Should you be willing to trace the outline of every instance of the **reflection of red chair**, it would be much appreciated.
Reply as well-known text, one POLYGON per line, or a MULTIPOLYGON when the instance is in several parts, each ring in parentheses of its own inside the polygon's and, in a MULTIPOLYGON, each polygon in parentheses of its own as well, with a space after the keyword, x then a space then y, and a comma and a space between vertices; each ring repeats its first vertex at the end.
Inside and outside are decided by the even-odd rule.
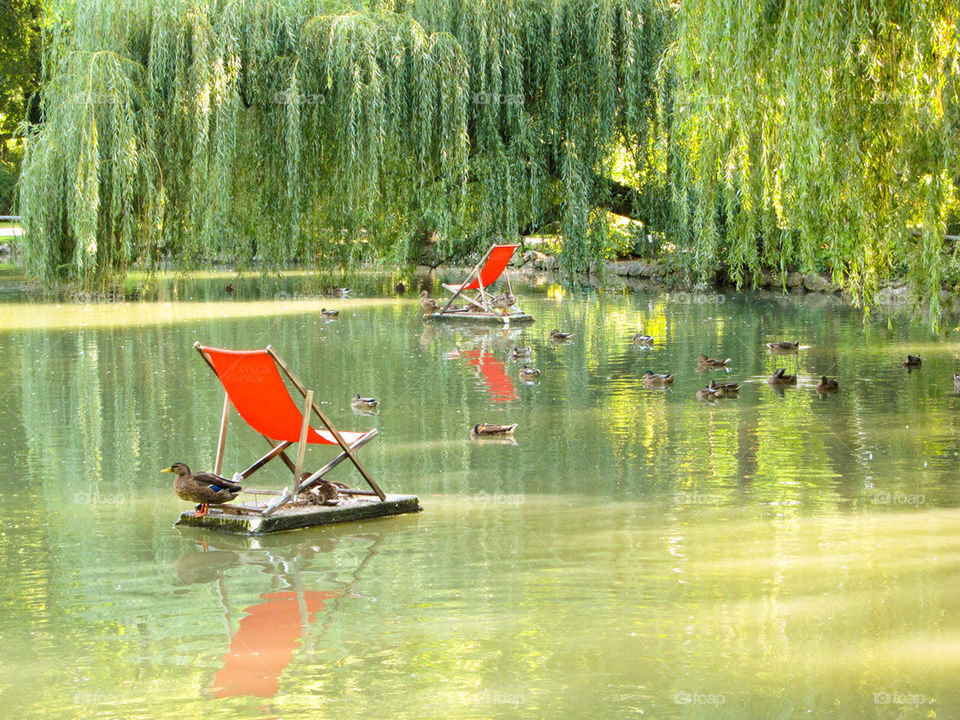
POLYGON ((462 355, 467 359, 469 364, 478 367, 488 391, 494 402, 509 402, 517 399, 514 383, 506 371, 506 365, 491 353, 477 349, 462 352, 462 355))
POLYGON ((216 698, 243 696, 270 698, 277 693, 280 675, 290 662, 297 644, 303 633, 305 623, 311 622, 315 613, 325 610, 325 600, 342 596, 335 592, 305 591, 300 598, 293 590, 266 594, 260 597, 265 601, 246 608, 246 616, 241 619, 237 633, 232 637, 230 647, 223 659, 224 665, 215 675, 212 685, 212 695, 216 698))
MULTIPOLYGON (((294 479, 289 490, 263 512, 266 516, 290 499, 319 481, 324 475, 346 459, 351 461, 381 500, 385 499, 384 493, 352 453, 378 434, 376 428, 365 432, 339 432, 313 400, 313 390, 307 390, 270 346, 263 350, 237 351, 203 346, 198 342, 194 346, 222 382, 226 393, 214 470, 219 475, 221 470, 230 406, 234 407, 246 423, 268 440, 273 449, 239 474, 244 480, 279 454, 294 474, 294 479), (337 457, 300 481, 307 444, 339 445, 342 451, 337 457), (302 409, 292 400, 280 370, 304 398, 302 409), (295 443, 299 443, 297 459, 295 464, 284 454, 284 450, 295 443), (316 413, 326 429, 316 430, 310 426, 311 413, 316 413)), ((248 509, 258 509, 250 506, 242 506, 248 509)))
POLYGON ((498 245, 494 244, 488 251, 478 265, 472 269, 464 283, 458 284, 443 284, 444 288, 454 294, 441 311, 440 315, 446 313, 452 304, 459 296, 467 291, 476 291, 474 296, 462 295, 466 300, 482 312, 495 313, 491 303, 493 296, 488 292, 488 288, 493 285, 503 274, 507 285, 508 294, 512 295, 509 277, 505 272, 506 267, 517 248, 519 244, 508 244, 498 245))

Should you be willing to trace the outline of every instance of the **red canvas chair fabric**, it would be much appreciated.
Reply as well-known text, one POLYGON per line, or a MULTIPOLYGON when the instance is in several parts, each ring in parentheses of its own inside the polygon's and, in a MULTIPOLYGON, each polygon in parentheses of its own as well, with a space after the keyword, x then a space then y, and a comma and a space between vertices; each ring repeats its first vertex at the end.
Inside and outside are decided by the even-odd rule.
POLYGON ((492 295, 488 290, 503 274, 506 279, 508 290, 512 293, 509 284, 509 277, 505 275, 506 267, 519 245, 515 244, 494 244, 478 265, 473 268, 463 283, 455 284, 444 284, 442 286, 453 294, 441 311, 441 315, 447 313, 454 301, 461 296, 470 304, 482 312, 493 313, 494 309, 491 305, 492 295), (466 295, 466 291, 476 291, 473 297, 466 295))
POLYGON ((325 474, 345 460, 350 460, 380 499, 385 500, 385 494, 352 452, 372 439, 379 433, 375 428, 365 432, 337 431, 312 397, 312 392, 305 388, 271 347, 261 350, 232 350, 203 346, 198 342, 193 345, 209 365, 223 385, 226 397, 214 472, 220 474, 229 412, 231 405, 246 423, 270 442, 273 449, 238 475, 245 479, 276 457, 281 455, 295 475, 291 487, 276 504, 264 511, 265 515, 321 480, 325 474), (304 451, 306 444, 337 445, 343 450, 337 457, 305 478, 299 476, 305 458, 304 451), (296 464, 283 453, 290 445, 300 442, 302 432, 305 442, 300 447, 296 464), (305 400, 299 404, 291 397, 283 376, 284 374, 305 400), (326 429, 317 429, 308 423, 315 413, 326 429))
POLYGON ((481 287, 486 288, 496 282, 505 269, 517 248, 519 244, 504 244, 502 245, 494 245, 488 253, 486 261, 477 276, 472 281, 461 284, 445 284, 447 288, 454 291, 475 290, 481 287))
MULTIPOLYGON (((233 405, 245 422, 258 432, 275 441, 299 442, 303 419, 302 408, 298 407, 292 399, 273 358, 266 350, 238 351, 201 346, 201 350, 211 363, 233 405)), ((316 430, 310 426, 307 438, 307 443, 334 445, 339 444, 329 430, 316 430)), ((360 432, 344 432, 339 433, 347 443, 353 443, 366 433, 360 432)))

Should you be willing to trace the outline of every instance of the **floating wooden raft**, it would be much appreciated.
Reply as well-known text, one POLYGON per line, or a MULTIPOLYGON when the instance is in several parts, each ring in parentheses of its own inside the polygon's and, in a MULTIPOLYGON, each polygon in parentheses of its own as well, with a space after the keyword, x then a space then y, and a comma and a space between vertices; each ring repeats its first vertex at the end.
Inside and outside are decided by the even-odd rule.
POLYGON ((467 310, 458 310, 432 313, 424 316, 424 320, 440 320, 445 321, 452 320, 457 321, 462 320, 485 323, 533 323, 534 319, 531 315, 521 312, 507 314, 482 312, 478 310, 471 309, 467 310))
MULTIPOLYGON (((318 505, 305 502, 290 502, 267 514, 269 501, 242 504, 212 505, 205 516, 200 517, 192 510, 183 512, 175 525, 204 528, 223 532, 256 535, 370 518, 418 512, 422 510, 417 496, 386 494, 384 501, 373 494, 358 494, 341 495, 337 505, 318 505)), ((272 502, 275 491, 252 490, 244 491, 244 495, 267 495, 272 502)))

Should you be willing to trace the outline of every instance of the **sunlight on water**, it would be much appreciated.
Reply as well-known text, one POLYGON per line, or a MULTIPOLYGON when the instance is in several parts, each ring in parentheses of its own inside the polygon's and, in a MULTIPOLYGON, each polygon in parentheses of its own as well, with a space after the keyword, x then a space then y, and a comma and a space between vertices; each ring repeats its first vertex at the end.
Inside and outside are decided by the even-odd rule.
MULTIPOLYGON (((238 282, 237 298, 222 297, 230 276, 206 274, 178 285, 178 298, 120 303, 29 303, 21 296, 0 304, 0 458, 2 465, 0 706, 6 717, 81 718, 561 718, 960 717, 960 594, 959 398, 951 391, 960 348, 898 321, 864 331, 856 313, 827 298, 730 297, 708 305, 664 295, 576 292, 549 285, 519 292, 536 325, 504 329, 423 324, 412 286, 404 297, 386 298, 393 280, 370 278, 348 298, 311 297, 303 274, 285 275, 281 291, 238 282), (250 539, 171 527, 184 504, 158 471, 176 460, 209 470, 215 450, 223 392, 191 346, 194 341, 233 348, 276 347, 343 430, 377 427, 381 435, 359 453, 386 490, 419 494, 424 513, 250 539), (744 383, 739 400, 702 404, 694 395, 711 378, 744 383), (468 437, 476 422, 517 422, 514 440, 479 442, 468 437), (647 389, 640 378, 646 369, 677 374, 671 389, 647 389), (699 353, 732 358, 730 371, 697 372, 699 353), (764 343, 796 337, 804 342, 798 355, 773 356, 764 343), (801 378, 779 395, 765 381, 778 366, 801 378), (356 414, 348 406, 354 392, 380 399, 376 413, 356 414), (820 398, 813 388, 822 374, 840 377, 840 393, 820 398), (923 368, 908 374, 899 364, 908 351, 924 355, 923 368), (517 371, 524 361, 542 370, 539 381, 526 384, 517 371), (641 330, 656 337, 653 348, 635 347, 630 338, 641 330), (549 341, 553 327, 575 333, 569 344, 549 341), (513 346, 531 346, 529 362, 508 357, 513 346), (342 310, 336 321, 319 318, 320 306, 342 310)), ((227 475, 266 450, 266 442, 234 418, 224 458, 227 475)), ((279 465, 257 474, 259 486, 279 488, 289 480, 279 465)), ((307 465, 328 461, 329 448, 310 448, 307 465)), ((344 464, 332 476, 356 482, 344 464)))

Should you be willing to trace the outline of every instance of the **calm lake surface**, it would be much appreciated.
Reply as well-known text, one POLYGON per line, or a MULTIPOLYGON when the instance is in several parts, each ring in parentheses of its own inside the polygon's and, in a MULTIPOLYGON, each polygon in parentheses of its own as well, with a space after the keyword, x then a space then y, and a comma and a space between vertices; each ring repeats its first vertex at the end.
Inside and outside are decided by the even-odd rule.
MULTIPOLYGON (((423 324, 410 280, 404 297, 391 294, 394 278, 361 277, 350 300, 316 297, 306 276, 290 274, 272 288, 226 276, 163 281, 155 302, 33 302, 8 280, 0 304, 0 714, 5 718, 950 718, 960 717, 960 401, 951 387, 960 347, 901 319, 862 329, 859 312, 826 297, 692 296, 637 292, 567 291, 550 282, 517 290, 537 324, 509 330, 423 324), (161 469, 176 461, 211 470, 223 398, 221 387, 191 345, 195 341, 229 348, 275 347, 344 430, 378 427, 382 435, 359 453, 386 491, 419 494, 424 513, 252 539, 172 528, 184 508, 161 469), (712 377, 745 382, 740 399, 706 406, 694 394, 712 377), (472 442, 467 429, 477 422, 518 422, 515 444, 472 442), (540 382, 524 384, 507 352, 515 345, 531 346, 540 382), (778 396, 764 381, 778 366, 800 375, 798 386, 778 396), (639 378, 645 370, 677 373, 672 390, 646 390, 639 378), (732 358, 730 372, 697 373, 699 353, 732 358), (382 400, 376 415, 354 415, 348 404, 354 392, 382 400), (765 342, 797 338, 806 346, 796 355, 772 356, 765 342), (840 377, 840 393, 821 399, 813 390, 821 373, 840 377), (633 347, 630 337, 641 329, 658 339, 653 349, 633 347), (899 363, 908 352, 923 355, 923 368, 908 374, 899 363), (566 345, 547 338, 554 326, 576 334, 566 345), (320 319, 322 305, 342 310, 335 322, 320 319)), ((234 416, 226 448, 225 474, 244 467, 267 447, 234 416)), ((254 476, 256 486, 280 488, 287 480, 279 464, 254 476)), ((332 450, 312 447, 307 456, 320 466, 332 450)), ((356 475, 344 464, 333 478, 353 482, 356 475)))

